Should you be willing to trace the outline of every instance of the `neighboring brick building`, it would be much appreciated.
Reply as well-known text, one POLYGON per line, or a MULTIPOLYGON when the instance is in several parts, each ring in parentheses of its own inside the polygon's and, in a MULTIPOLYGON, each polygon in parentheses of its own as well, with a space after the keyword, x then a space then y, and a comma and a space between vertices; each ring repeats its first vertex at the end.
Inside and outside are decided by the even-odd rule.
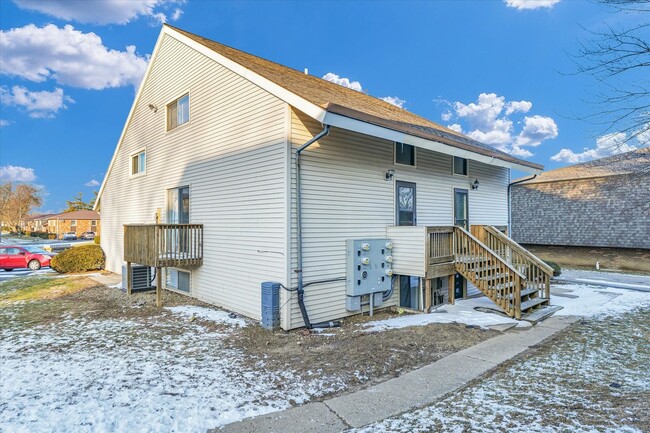
POLYGON ((71 232, 75 232, 79 236, 84 232, 91 231, 95 232, 96 236, 100 234, 100 217, 98 212, 90 210, 80 210, 76 211, 58 214, 48 216, 47 232, 56 234, 57 238, 60 238, 64 233, 71 232))
POLYGON ((650 273, 650 262, 638 262, 638 257, 647 257, 650 249, 650 147, 546 172, 533 179, 511 187, 511 234, 514 240, 529 247, 534 253, 571 265, 594 266, 597 260, 603 268, 644 270, 650 273))

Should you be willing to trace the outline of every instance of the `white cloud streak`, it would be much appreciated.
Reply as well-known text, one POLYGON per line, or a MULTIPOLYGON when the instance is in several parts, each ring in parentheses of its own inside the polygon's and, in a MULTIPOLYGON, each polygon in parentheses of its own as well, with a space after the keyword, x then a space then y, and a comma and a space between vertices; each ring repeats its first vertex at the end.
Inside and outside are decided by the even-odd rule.
POLYGON ((362 92, 362 84, 358 81, 351 81, 349 78, 341 77, 337 74, 331 72, 327 72, 322 78, 326 80, 334 83, 351 89, 357 91, 362 92))
POLYGON ((100 182, 95 179, 93 179, 86 183, 85 182, 85 186, 90 187, 95 187, 100 185, 100 182))
POLYGON ((559 0, 504 0, 504 1, 508 7, 515 8, 519 10, 531 10, 543 8, 551 8, 555 5, 561 1, 559 0))
POLYGON ((585 147, 582 152, 575 152, 570 149, 566 148, 561 149, 558 153, 551 157, 551 160, 560 162, 579 163, 601 158, 634 150, 638 147, 630 143, 630 137, 624 132, 617 132, 604 135, 597 138, 595 147, 591 148, 585 147))
MULTIPOLYGON (((81 1, 59 0, 13 0, 20 8, 38 12, 65 20, 103 25, 110 24, 126 24, 141 17, 150 17, 156 24, 168 22, 167 14, 169 9, 174 5, 185 3, 185 0, 87 0, 81 1)), ((171 22, 179 19, 182 14, 181 10, 177 8, 171 12, 171 22)))
POLYGON ((33 169, 20 166, 6 165, 0 167, 0 181, 5 182, 31 182, 37 179, 33 169))
POLYGON ((4 87, 0 87, 0 101, 3 105, 12 106, 17 106, 25 109, 32 118, 49 118, 54 117, 59 110, 67 108, 66 103, 75 103, 73 99, 64 95, 62 88, 57 88, 53 91, 37 91, 33 92, 21 86, 13 86, 10 91, 4 87))
POLYGON ((537 115, 525 116, 523 120, 523 126, 518 134, 515 130, 515 123, 510 117, 516 114, 527 113, 532 109, 532 102, 523 100, 519 101, 506 101, 506 97, 491 93, 481 93, 475 102, 467 103, 442 101, 453 108, 440 115, 445 122, 454 119, 462 120, 468 127, 463 127, 459 122, 447 126, 455 131, 464 133, 471 138, 484 143, 492 145, 503 151, 519 157, 529 157, 533 155, 529 150, 523 148, 523 146, 537 147, 545 140, 556 138, 558 134, 558 128, 553 118, 537 115))
POLYGON ((75 29, 70 25, 60 28, 52 24, 40 28, 32 24, 22 27, 0 32, 0 70, 2 74, 13 76, 36 82, 52 79, 60 84, 87 89, 102 89, 132 85, 137 88, 146 70, 148 58, 137 55, 135 46, 127 46, 125 52, 110 49, 103 45, 101 38, 94 33, 84 33, 75 29))
POLYGON ((404 108, 404 104, 407 102, 405 100, 395 96, 386 96, 388 97, 379 98, 384 101, 396 106, 400 108, 404 108))
POLYGON ((12 122, 5 119, 0 119, 0 127, 2 127, 9 126, 12 122))

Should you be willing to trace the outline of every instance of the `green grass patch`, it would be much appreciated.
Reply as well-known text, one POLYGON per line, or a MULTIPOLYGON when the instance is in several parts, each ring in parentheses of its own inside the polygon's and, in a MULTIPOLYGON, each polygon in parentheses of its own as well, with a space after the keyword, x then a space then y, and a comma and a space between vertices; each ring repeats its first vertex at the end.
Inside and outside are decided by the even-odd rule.
POLYGON ((29 277, 25 278, 18 278, 6 282, 0 283, 0 303, 6 303, 52 299, 74 293, 89 287, 94 284, 91 280, 83 277, 60 278, 44 277, 29 277))

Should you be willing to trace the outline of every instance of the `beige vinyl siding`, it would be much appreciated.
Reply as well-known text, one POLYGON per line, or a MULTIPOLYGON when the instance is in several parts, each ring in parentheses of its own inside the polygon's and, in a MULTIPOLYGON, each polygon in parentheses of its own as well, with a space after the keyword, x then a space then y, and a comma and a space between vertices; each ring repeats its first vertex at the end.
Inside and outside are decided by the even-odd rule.
POLYGON ((255 318, 260 316, 260 283, 267 280, 285 282, 286 216, 285 184, 288 111, 285 103, 238 75, 166 34, 160 45, 138 103, 134 111, 101 198, 102 246, 107 254, 107 269, 120 273, 123 262, 123 223, 154 223, 156 211, 159 207, 165 221, 167 188, 190 187, 190 222, 204 224, 204 265, 191 271, 192 296, 255 318), (170 131, 166 130, 166 104, 189 92, 190 98, 190 121, 170 131), (146 147, 146 175, 130 176, 130 154, 146 147), (147 107, 152 103, 159 109, 155 113, 147 107))
MULTIPOLYGON (((386 238, 387 226, 395 225, 395 181, 404 181, 416 183, 417 225, 453 225, 453 187, 469 189, 469 181, 479 178, 480 186, 477 191, 469 191, 470 221, 474 223, 507 224, 507 196, 508 170, 469 161, 469 176, 452 176, 452 156, 417 149, 417 168, 394 164, 394 143, 353 132, 333 128, 329 135, 303 152, 302 163, 303 207, 303 230, 304 282, 345 276, 345 239, 386 238), (389 168, 397 171, 392 181, 384 181, 384 174, 389 168)), ((343 317, 352 314, 345 310, 345 286, 343 281, 310 286, 305 289, 305 303, 311 320, 315 322, 343 317)), ((291 121, 291 141, 294 149, 306 142, 324 128, 303 113, 293 109, 291 121)), ((295 297, 283 309, 283 327, 293 328, 304 325, 295 297)), ((291 270, 296 269, 295 202, 295 171, 292 175, 292 233, 291 270)), ((398 298, 396 293, 384 306, 394 304, 398 298)))
POLYGON ((392 268, 395 274, 402 275, 409 275, 413 276, 424 277, 427 269, 426 250, 426 226, 389 226, 386 230, 387 236, 393 243, 393 250, 392 252, 393 260, 392 268))

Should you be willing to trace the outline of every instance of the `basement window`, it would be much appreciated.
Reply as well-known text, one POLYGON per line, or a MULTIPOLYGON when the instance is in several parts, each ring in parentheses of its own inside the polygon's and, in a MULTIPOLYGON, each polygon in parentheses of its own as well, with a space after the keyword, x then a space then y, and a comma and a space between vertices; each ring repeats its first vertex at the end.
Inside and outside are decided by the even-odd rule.
POLYGON ((190 293, 190 272, 182 271, 174 269, 168 269, 166 273, 166 288, 186 293, 190 293))
POLYGON ((415 166, 416 162, 415 157, 415 147, 411 145, 395 142, 395 163, 405 165, 415 166))
POLYGON ((169 131, 189 122, 189 94, 185 94, 171 103, 167 105, 167 130, 169 131))
POLYGON ((467 176, 468 174, 468 160, 465 158, 458 157, 454 156, 453 159, 453 174, 467 176))
POLYGON ((131 156, 131 175, 136 175, 145 173, 146 167, 146 154, 145 150, 143 150, 131 156))

